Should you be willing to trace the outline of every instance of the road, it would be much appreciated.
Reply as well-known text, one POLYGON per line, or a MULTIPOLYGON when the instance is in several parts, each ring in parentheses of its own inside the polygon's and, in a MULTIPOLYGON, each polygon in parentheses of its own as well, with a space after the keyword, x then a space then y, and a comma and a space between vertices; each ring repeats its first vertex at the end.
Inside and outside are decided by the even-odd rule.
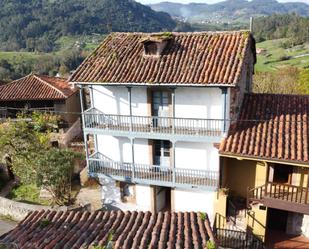
POLYGON ((0 219, 0 236, 8 232, 14 228, 17 224, 16 222, 3 220, 0 219))

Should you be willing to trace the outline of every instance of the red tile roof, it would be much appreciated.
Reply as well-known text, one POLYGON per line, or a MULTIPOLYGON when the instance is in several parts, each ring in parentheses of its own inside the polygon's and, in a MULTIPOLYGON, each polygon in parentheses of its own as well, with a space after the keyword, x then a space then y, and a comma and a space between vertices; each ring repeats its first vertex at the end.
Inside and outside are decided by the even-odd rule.
POLYGON ((231 126, 228 136, 221 145, 220 152, 221 154, 251 157, 255 157, 263 159, 269 159, 285 161, 292 161, 309 164, 309 95, 289 95, 267 94, 247 94, 244 99, 239 118, 235 125, 231 126))
POLYGON ((93 248, 89 246, 98 245, 103 246, 112 241, 114 248, 130 249, 133 248, 150 249, 159 248, 163 249, 168 248, 198 248, 203 249, 209 239, 213 237, 210 227, 208 218, 205 219, 197 213, 175 213, 163 212, 156 214, 152 214, 149 212, 129 212, 113 211, 107 212, 101 211, 97 211, 93 213, 68 211, 67 212, 45 211, 37 211, 30 214, 13 230, 0 238, 0 240, 6 243, 16 243, 20 248, 27 249, 39 248, 43 249, 70 248, 93 248))
POLYGON ((73 90, 65 79, 53 77, 30 74, 30 75, 14 81, 10 83, 0 86, 0 101, 11 101, 34 100, 62 100, 67 98, 76 92, 78 90, 73 90))
POLYGON ((103 42, 80 66, 70 79, 71 82, 88 83, 88 82, 107 83, 148 84, 185 84, 208 85, 222 85, 233 86, 237 84, 245 64, 244 60, 251 52, 255 57, 255 42, 251 34, 245 31, 233 32, 211 32, 189 33, 173 33, 173 38, 161 56, 144 56, 144 50, 142 41, 148 36, 158 36, 158 34, 128 33, 114 33, 108 36, 103 42))

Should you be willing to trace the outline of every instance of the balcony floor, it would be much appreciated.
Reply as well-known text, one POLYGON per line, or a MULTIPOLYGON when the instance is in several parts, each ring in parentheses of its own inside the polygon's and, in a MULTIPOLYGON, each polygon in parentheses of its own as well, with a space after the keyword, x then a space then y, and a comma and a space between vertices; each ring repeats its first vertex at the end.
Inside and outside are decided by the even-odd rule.
MULTIPOLYGON (((172 184, 173 180, 172 174, 171 172, 161 171, 154 170, 153 172, 140 172, 136 171, 134 177, 137 183, 147 181, 155 183, 156 181, 160 186, 160 183, 165 186, 172 184)), ((176 173, 175 180, 175 184, 178 185, 198 187, 209 186, 214 186, 217 184, 214 180, 196 176, 197 177, 192 177, 178 176, 176 173)), ((110 168, 103 168, 99 171, 95 172, 90 172, 99 175, 101 174, 119 180, 121 177, 124 181, 131 182, 132 174, 131 170, 122 170, 124 169, 119 170, 110 168)))

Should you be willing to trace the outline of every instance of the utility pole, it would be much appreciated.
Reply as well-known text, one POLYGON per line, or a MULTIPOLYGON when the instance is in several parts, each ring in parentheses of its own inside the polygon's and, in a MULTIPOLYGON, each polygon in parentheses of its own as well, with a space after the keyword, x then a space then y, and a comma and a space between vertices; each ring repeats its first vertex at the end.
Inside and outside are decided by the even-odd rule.
POLYGON ((253 33, 253 19, 254 21, 253 17, 250 17, 250 32, 253 33))

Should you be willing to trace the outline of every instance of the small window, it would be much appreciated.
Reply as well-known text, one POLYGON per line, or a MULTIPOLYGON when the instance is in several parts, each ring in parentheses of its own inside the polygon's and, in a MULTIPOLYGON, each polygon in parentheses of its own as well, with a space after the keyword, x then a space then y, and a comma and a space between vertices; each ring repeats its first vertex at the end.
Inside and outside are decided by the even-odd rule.
POLYGON ((145 52, 146 55, 157 55, 158 51, 158 47, 156 42, 152 42, 150 41, 144 44, 145 52))

